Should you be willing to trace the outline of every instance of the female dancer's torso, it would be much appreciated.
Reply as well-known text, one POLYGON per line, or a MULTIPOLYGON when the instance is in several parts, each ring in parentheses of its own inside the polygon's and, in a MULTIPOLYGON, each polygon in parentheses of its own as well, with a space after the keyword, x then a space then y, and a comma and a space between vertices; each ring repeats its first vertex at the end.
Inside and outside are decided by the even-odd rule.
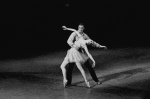
POLYGON ((81 47, 84 47, 86 43, 83 37, 81 36, 79 37, 77 37, 75 42, 74 43, 73 48, 76 48, 77 50, 81 47))

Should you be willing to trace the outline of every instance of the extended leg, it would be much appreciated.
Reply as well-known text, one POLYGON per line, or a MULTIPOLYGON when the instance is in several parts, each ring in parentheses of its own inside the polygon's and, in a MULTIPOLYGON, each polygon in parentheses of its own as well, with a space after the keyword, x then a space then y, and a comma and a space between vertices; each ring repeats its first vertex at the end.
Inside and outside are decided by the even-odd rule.
POLYGON ((90 74, 95 82, 99 82, 99 81, 94 70, 89 61, 90 60, 87 60, 84 65, 86 66, 90 73, 90 74))
POLYGON ((87 86, 90 87, 90 85, 87 79, 85 72, 82 67, 80 63, 76 63, 76 64, 82 75, 84 79, 87 86))
POLYGON ((63 77, 64 87, 65 87, 67 82, 66 75, 66 68, 65 68, 68 63, 68 61, 64 60, 61 65, 60 67, 62 71, 63 77))

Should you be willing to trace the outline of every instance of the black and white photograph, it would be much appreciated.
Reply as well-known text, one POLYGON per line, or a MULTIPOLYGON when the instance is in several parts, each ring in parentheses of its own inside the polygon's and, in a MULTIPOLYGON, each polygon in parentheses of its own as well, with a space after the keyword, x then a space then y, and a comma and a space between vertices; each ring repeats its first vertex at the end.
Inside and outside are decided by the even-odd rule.
POLYGON ((2 0, 0 3, 0 99, 149 99, 150 95, 150 58, 149 19, 148 2, 144 1, 129 1, 95 0, 2 0))

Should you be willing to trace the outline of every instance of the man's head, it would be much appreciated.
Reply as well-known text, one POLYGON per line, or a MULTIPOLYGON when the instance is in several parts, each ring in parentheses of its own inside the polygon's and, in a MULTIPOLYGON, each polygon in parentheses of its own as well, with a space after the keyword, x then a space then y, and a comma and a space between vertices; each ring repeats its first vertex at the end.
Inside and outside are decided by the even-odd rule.
POLYGON ((78 29, 79 32, 82 33, 84 29, 84 25, 83 24, 79 24, 78 29))

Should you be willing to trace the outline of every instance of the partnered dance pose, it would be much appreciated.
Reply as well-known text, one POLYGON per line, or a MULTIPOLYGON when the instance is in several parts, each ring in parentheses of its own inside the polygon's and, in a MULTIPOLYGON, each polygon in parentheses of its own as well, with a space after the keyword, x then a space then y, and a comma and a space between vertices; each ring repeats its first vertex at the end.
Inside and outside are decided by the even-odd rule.
MULTIPOLYGON (((85 71, 83 69, 81 65, 84 64, 88 68, 93 79, 97 84, 101 84, 100 83, 97 77, 93 68, 91 68, 95 66, 95 62, 93 58, 89 52, 86 45, 89 44, 93 45, 100 48, 102 47, 106 48, 106 46, 102 46, 99 44, 90 39, 84 32, 83 34, 84 27, 83 25, 79 25, 78 30, 77 32, 75 29, 68 28, 64 26, 63 27, 64 30, 70 30, 74 32, 70 35, 70 36, 67 42, 71 47, 70 51, 69 49, 66 56, 64 60, 61 65, 61 66, 62 71, 63 75, 64 80, 63 78, 64 87, 70 83, 71 85, 71 78, 70 80, 67 76, 66 78, 66 68, 65 68, 67 64, 71 63, 75 63, 80 71, 84 79, 87 86, 90 87, 90 85, 86 77, 85 71), (93 62, 92 67, 90 64, 88 60, 91 59, 93 62), (74 40, 75 38, 75 42, 74 40)), ((71 67, 72 67, 73 70, 73 66, 68 66, 71 67)), ((70 72, 71 74, 70 75, 73 73, 71 72, 70 72)), ((72 71, 71 68, 70 71, 72 71)), ((69 75, 68 73, 67 75, 69 75)))

